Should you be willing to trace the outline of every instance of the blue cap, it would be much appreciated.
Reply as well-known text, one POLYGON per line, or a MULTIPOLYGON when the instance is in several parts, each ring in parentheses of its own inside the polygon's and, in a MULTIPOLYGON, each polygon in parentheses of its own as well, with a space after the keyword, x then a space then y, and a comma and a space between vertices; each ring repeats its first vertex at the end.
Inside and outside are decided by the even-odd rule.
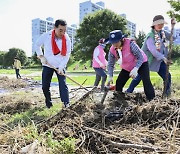
POLYGON ((108 43, 112 43, 110 44, 116 43, 121 40, 125 37, 127 36, 125 35, 123 35, 121 30, 113 30, 115 31, 111 31, 109 34, 109 38, 108 43))

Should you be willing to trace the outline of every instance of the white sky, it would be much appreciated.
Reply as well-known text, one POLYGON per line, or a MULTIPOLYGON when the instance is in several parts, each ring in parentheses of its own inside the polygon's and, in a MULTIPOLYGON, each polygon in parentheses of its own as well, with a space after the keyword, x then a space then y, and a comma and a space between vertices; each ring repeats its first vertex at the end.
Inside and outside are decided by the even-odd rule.
MULTIPOLYGON (((0 28, 0 51, 8 51, 8 49, 14 47, 22 49, 26 52, 29 57, 31 54, 31 41, 32 37, 31 24, 31 20, 35 18, 39 18, 44 19, 48 17, 53 17, 55 20, 61 18, 65 19, 69 25, 74 24, 78 24, 79 20, 79 3, 87 0, 49 0, 51 1, 45 0, 0 0, 0 21, 1 19, 0 28)), ((128 20, 132 21, 132 22, 136 23, 137 29, 136 33, 138 34, 139 31, 142 30, 147 33, 150 29, 151 23, 152 25, 152 20, 155 15, 160 14, 164 16, 166 21, 170 23, 170 18, 168 16, 166 13, 170 8, 170 6, 167 0, 101 0, 105 2, 105 7, 119 14, 124 13, 126 14, 128 20)), ((176 24, 176 28, 180 28, 180 23, 176 24)), ((92 0, 92 2, 96 2, 99 0, 92 0)), ((169 23, 168 25, 170 27, 169 23)))

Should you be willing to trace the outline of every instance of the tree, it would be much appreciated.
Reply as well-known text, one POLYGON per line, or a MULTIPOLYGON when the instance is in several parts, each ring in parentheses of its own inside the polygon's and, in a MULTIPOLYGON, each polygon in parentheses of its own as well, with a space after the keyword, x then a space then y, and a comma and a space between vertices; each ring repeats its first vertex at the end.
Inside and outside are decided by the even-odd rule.
POLYGON ((143 31, 139 31, 138 37, 135 37, 135 40, 139 47, 141 48, 143 44, 145 37, 146 39, 146 35, 143 31))
POLYGON ((4 56, 4 61, 3 65, 7 67, 8 66, 12 66, 13 62, 14 62, 14 58, 17 57, 21 62, 23 66, 27 61, 27 57, 25 53, 22 49, 14 48, 12 48, 10 49, 9 50, 4 56))
POLYGON ((123 33, 126 33, 127 31, 126 27, 127 21, 119 15, 118 15, 111 11, 107 9, 104 9, 91 14, 86 16, 83 20, 84 21, 80 24, 80 28, 77 31, 76 38, 75 36, 76 41, 73 54, 76 61, 77 60, 82 60, 84 61, 92 59, 92 56, 94 48, 98 45, 98 40, 101 38, 107 38, 109 34, 110 31, 118 29, 122 30, 123 33))
POLYGON ((0 51, 0 64, 2 67, 4 60, 4 56, 6 52, 2 51, 0 51))
POLYGON ((180 45, 175 45, 173 46, 172 57, 174 59, 179 59, 180 55, 180 45))
POLYGON ((168 2, 171 6, 172 8, 173 9, 167 12, 171 18, 172 17, 174 16, 179 23, 180 21, 180 1, 178 0, 168 0, 168 2))
POLYGON ((40 59, 37 58, 37 54, 36 53, 32 55, 34 56, 30 57, 32 58, 32 63, 39 65, 41 64, 40 59))

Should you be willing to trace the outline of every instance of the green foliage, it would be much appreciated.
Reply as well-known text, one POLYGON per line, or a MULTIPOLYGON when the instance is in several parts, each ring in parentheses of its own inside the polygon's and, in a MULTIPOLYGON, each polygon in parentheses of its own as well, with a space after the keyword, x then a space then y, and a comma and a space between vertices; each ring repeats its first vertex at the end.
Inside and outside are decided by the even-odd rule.
POLYGON ((32 125, 28 125, 26 128, 26 134, 24 134, 24 139, 28 142, 32 142, 36 139, 37 139, 39 143, 46 145, 52 153, 57 153, 70 154, 74 154, 75 152, 75 138, 71 138, 71 137, 63 139, 64 140, 58 141, 54 139, 53 138, 53 132, 49 130, 43 135, 44 134, 39 134, 36 127, 32 125))
POLYGON ((46 134, 47 136, 47 140, 46 144, 51 148, 53 153, 57 153, 70 154, 74 154, 75 152, 75 140, 76 142, 75 138, 71 138, 71 137, 66 138, 63 140, 59 142, 59 141, 53 139, 53 133, 52 131, 48 131, 46 134))
POLYGON ((107 38, 109 34, 110 31, 118 29, 121 29, 123 33, 126 33, 127 29, 126 28, 127 21, 119 15, 118 15, 111 11, 107 9, 104 9, 91 14, 86 16, 83 20, 84 21, 80 24, 80 28, 77 31, 76 37, 76 41, 73 54, 75 59, 76 60, 80 60, 84 61, 92 59, 92 56, 94 49, 98 44, 99 39, 102 38, 107 38))
POLYGON ((168 0, 168 3, 171 5, 172 9, 173 10, 168 11, 167 14, 171 17, 173 17, 174 16, 179 23, 180 21, 180 1, 178 0, 168 0))
POLYGON ((72 53, 67 64, 67 68, 74 64, 75 62, 75 60, 73 55, 72 53))
POLYGON ((63 154, 74 154, 75 152, 75 140, 76 142, 75 138, 74 138, 68 137, 70 138, 66 138, 60 142, 61 145, 63 150, 63 154))
POLYGON ((41 63, 39 59, 37 58, 37 54, 36 53, 34 54, 33 55, 31 58, 33 64, 37 64, 40 65, 41 63))
POLYGON ((13 48, 9 49, 9 50, 4 56, 3 66, 7 66, 5 67, 9 66, 13 66, 12 65, 14 61, 14 58, 17 57, 18 57, 18 58, 21 62, 22 66, 23 65, 27 62, 27 57, 25 53, 22 49, 14 48, 13 48))
POLYGON ((173 61, 173 63, 175 66, 179 66, 180 64, 180 45, 175 45, 177 46, 173 46, 172 51, 171 57, 173 61))
POLYGON ((48 131, 46 132, 47 140, 46 138, 46 143, 48 146, 49 147, 53 149, 53 151, 58 151, 56 150, 60 149, 60 144, 57 140, 53 140, 53 132, 52 131, 48 131))
POLYGON ((4 61, 4 56, 6 52, 2 51, 0 51, 0 65, 3 65, 4 61))
POLYGON ((39 135, 36 127, 33 127, 33 125, 28 125, 26 128, 28 133, 25 134, 24 138, 29 141, 33 141, 34 139, 38 139, 39 137, 39 135))
POLYGON ((146 39, 146 35, 143 31, 139 31, 139 33, 137 37, 135 37, 135 40, 139 47, 141 48, 143 44, 145 37, 146 39))
POLYGON ((55 103, 54 102, 53 107, 49 108, 51 109, 46 108, 41 111, 39 111, 37 112, 37 116, 44 117, 50 117, 58 113, 62 108, 62 103, 57 102, 59 103, 55 103))
POLYGON ((172 55, 171 54, 172 58, 174 58, 176 59, 180 57, 180 45, 175 45, 177 46, 173 46, 172 55))
POLYGON ((91 60, 86 60, 86 62, 84 62, 80 60, 78 61, 72 60, 69 64, 67 68, 67 72, 68 71, 74 72, 72 71, 79 72, 86 72, 88 69, 88 71, 93 69, 91 65, 91 60))

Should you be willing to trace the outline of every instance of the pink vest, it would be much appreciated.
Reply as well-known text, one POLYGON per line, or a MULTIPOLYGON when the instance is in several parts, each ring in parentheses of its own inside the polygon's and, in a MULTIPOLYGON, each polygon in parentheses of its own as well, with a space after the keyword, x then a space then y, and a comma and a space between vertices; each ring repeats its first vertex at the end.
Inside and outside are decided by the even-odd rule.
MULTIPOLYGON (((105 67, 107 64, 107 60, 105 58, 106 53, 104 52, 103 48, 99 45, 95 48, 99 48, 99 53, 98 57, 102 64, 103 63, 105 67)), ((94 59, 94 56, 93 58, 93 62, 92 66, 95 68, 100 68, 100 66, 98 62, 94 59)))
MULTIPOLYGON (((121 68, 125 70, 130 72, 136 65, 136 60, 137 62, 136 58, 131 51, 130 46, 130 42, 131 40, 127 38, 127 39, 124 40, 122 51, 122 63, 121 68)), ((116 51, 113 46, 111 46, 110 51, 117 59, 117 55, 116 51)), ((143 56, 143 62, 146 62, 147 61, 147 57, 144 52, 140 49, 141 52, 143 56)))

